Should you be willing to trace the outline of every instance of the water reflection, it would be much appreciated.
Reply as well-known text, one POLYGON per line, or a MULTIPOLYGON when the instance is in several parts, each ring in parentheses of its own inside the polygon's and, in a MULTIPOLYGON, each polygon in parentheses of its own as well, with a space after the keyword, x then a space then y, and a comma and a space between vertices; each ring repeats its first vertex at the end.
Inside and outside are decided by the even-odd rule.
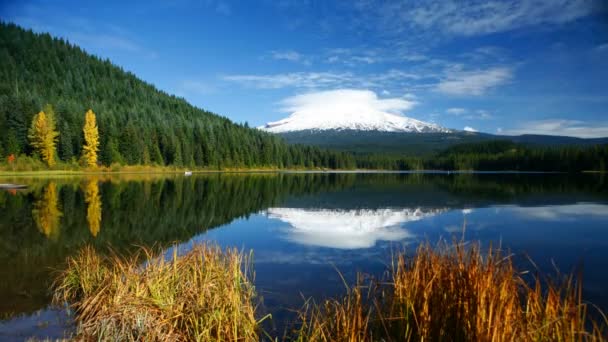
POLYGON ((59 208, 58 199, 57 186, 54 182, 50 182, 42 191, 42 193, 36 201, 32 210, 32 215, 39 230, 45 235, 47 239, 57 240, 60 234, 60 220, 62 213, 59 208))
POLYGON ((87 219, 90 231, 92 236, 96 237, 99 232, 101 224, 101 198, 99 194, 99 188, 97 180, 92 179, 87 182, 85 186, 84 192, 85 196, 85 203, 87 203, 87 219))
POLYGON ((0 191, 0 304, 0 318, 6 319, 45 308, 50 302, 49 286, 54 271, 62 268, 65 259, 87 243, 102 251, 111 246, 116 252, 128 254, 136 244, 166 248, 175 243, 214 238, 222 244, 255 250, 257 278, 260 284, 271 288, 283 283, 291 288, 299 301, 299 291, 307 286, 303 276, 310 280, 310 289, 315 289, 321 276, 332 280, 336 272, 327 264, 346 265, 367 269, 372 259, 378 261, 387 245, 427 238, 432 241, 439 236, 461 232, 465 216, 467 238, 511 241, 509 246, 530 252, 545 251, 547 260, 558 254, 565 260, 576 260, 580 250, 591 251, 586 264, 599 269, 605 268, 606 252, 595 247, 608 245, 608 236, 600 227, 608 226, 608 181, 601 176, 585 175, 438 175, 406 174, 323 174, 304 174, 196 175, 192 177, 139 175, 111 176, 84 179, 79 177, 46 179, 14 178, 3 179, 2 183, 28 184, 28 190, 15 192, 0 191), (573 237, 573 231, 586 239, 573 237))
POLYGON ((402 224, 438 214, 446 209, 431 210, 419 208, 411 209, 368 209, 346 210, 305 209, 291 208, 270 208, 267 212, 270 218, 277 219, 289 224, 286 233, 287 240, 306 245, 344 249, 367 248, 373 247, 377 241, 399 241, 412 238, 412 235, 402 224))
POLYGON ((504 207, 505 210, 524 218, 548 221, 574 221, 583 218, 589 219, 598 218, 608 218, 608 211, 605 205, 592 203, 577 203, 579 204, 567 205, 546 206, 528 207, 524 207, 512 206, 504 207))

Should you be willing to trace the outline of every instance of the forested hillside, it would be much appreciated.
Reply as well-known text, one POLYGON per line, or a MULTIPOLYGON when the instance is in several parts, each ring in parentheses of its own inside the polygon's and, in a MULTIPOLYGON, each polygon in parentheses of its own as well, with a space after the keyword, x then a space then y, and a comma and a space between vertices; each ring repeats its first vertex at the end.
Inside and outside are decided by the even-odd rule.
POLYGON ((387 153, 405 156, 429 156, 456 145, 501 140, 506 140, 535 148, 540 147, 575 146, 586 147, 604 144, 608 144, 608 137, 602 138, 582 138, 563 136, 535 135, 520 135, 516 136, 494 135, 488 133, 455 131, 448 133, 414 133, 344 130, 305 130, 279 134, 288 142, 294 144, 303 144, 341 151, 359 153, 387 153))
POLYGON ((82 154, 84 114, 89 108, 95 112, 99 131, 99 162, 105 165, 126 164, 193 166, 214 168, 237 167, 309 167, 347 168, 355 166, 351 156, 344 153, 334 153, 320 148, 288 145, 279 137, 250 128, 246 125, 236 124, 226 118, 192 106, 183 99, 168 94, 114 65, 108 60, 102 60, 61 39, 54 38, 47 34, 36 34, 12 24, 0 23, 0 141, 0 161, 11 155, 30 155, 34 152, 28 138, 28 130, 34 116, 50 103, 55 113, 55 126, 59 133, 56 143, 58 159, 62 161, 78 160, 82 154))
POLYGON ((391 154, 367 154, 355 155, 358 168, 378 168, 392 170, 465 170, 488 171, 558 171, 562 172, 599 171, 606 172, 608 164, 608 145, 579 146, 575 145, 563 146, 533 146, 515 143, 508 140, 493 140, 489 141, 455 145, 428 156, 407 156, 391 154))

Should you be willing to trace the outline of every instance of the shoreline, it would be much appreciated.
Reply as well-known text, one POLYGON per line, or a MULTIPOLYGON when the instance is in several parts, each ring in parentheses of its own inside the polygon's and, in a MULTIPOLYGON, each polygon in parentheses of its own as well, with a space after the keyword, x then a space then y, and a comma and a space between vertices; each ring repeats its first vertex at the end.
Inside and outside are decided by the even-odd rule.
POLYGON ((383 170, 385 169, 373 170, 368 169, 338 170, 306 169, 237 169, 215 170, 190 170, 186 169, 174 170, 153 169, 147 170, 130 170, 125 170, 114 171, 94 170, 54 170, 32 171, 8 171, 4 170, 0 171, 0 178, 5 177, 39 177, 62 176, 116 175, 151 175, 155 174, 162 175, 183 175, 188 171, 191 175, 216 174, 325 174, 442 174, 446 175, 455 174, 595 174, 602 175, 608 172, 594 171, 582 171, 576 172, 554 171, 533 171, 499 170, 486 171, 478 170, 383 170))

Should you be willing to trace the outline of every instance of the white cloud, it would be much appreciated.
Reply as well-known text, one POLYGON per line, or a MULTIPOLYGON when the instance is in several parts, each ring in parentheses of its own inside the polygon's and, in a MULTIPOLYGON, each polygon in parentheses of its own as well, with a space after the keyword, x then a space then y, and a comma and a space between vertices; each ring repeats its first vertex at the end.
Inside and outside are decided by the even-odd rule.
POLYGON ((306 62, 306 61, 302 55, 295 51, 289 50, 287 51, 272 51, 271 53, 271 57, 276 60, 284 60, 292 62, 306 62))
POLYGON ((467 132, 477 132, 477 130, 469 126, 465 126, 463 130, 467 132))
POLYGON ((526 122, 522 123, 518 128, 506 130, 503 130, 503 133, 509 135, 530 134, 551 135, 570 136, 584 138, 589 138, 608 137, 608 122, 589 122, 576 120, 560 119, 546 119, 526 122))
POLYGON ((450 108, 446 110, 446 113, 453 115, 461 115, 467 112, 468 111, 464 108, 463 108, 453 107, 455 108, 450 108))
POLYGON ((399 241, 415 237, 401 225, 408 222, 418 221, 435 215, 445 210, 442 209, 434 210, 424 210, 420 208, 388 209, 331 210, 323 209, 319 210, 294 208, 268 208, 268 214, 269 218, 281 220, 289 225, 283 229, 287 239, 299 244, 343 249, 371 248, 379 241, 399 241))
POLYGON ((417 104, 415 101, 403 98, 379 98, 373 91, 367 90, 343 89, 323 91, 298 95, 290 97, 282 101, 282 111, 292 113, 314 112, 319 116, 324 116, 318 113, 326 113, 330 115, 337 113, 370 112, 385 112, 393 114, 400 114, 412 108, 417 104))
POLYGON ((455 70, 448 71, 446 77, 437 84, 436 90, 443 93, 453 95, 473 95, 477 96, 482 95, 489 90, 505 83, 511 79, 512 75, 512 69, 505 67, 497 67, 484 70, 468 71, 455 70))

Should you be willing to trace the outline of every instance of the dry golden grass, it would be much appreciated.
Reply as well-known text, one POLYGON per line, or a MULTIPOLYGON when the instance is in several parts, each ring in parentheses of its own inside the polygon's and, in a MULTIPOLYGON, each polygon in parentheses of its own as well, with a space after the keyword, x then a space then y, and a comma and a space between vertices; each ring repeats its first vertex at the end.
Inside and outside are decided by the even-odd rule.
POLYGON ((478 244, 468 246, 458 243, 451 244, 441 243, 435 249, 427 243, 420 246, 413 258, 408 259, 402 253, 395 258, 390 282, 385 283, 369 282, 365 287, 360 280, 342 300, 327 300, 320 306, 308 302, 300 312, 300 326, 293 338, 299 341, 537 341, 605 341, 608 322, 604 317, 602 322, 595 322, 587 317, 587 306, 581 298, 581 283, 570 276, 558 282, 544 282, 535 277, 534 286, 529 286, 513 265, 512 258, 495 249, 482 253, 478 244))
POLYGON ((198 245, 181 257, 175 254, 169 259, 153 255, 150 249, 142 249, 139 255, 127 259, 116 256, 104 257, 88 246, 69 260, 67 269, 61 273, 54 285, 54 303, 59 304, 68 303, 73 310, 78 327, 75 338, 79 340, 154 341, 258 341, 258 323, 255 318, 254 289, 251 280, 250 256, 243 255, 234 249, 222 250, 218 246, 198 245), (140 264, 142 257, 148 260, 145 265, 140 264))

